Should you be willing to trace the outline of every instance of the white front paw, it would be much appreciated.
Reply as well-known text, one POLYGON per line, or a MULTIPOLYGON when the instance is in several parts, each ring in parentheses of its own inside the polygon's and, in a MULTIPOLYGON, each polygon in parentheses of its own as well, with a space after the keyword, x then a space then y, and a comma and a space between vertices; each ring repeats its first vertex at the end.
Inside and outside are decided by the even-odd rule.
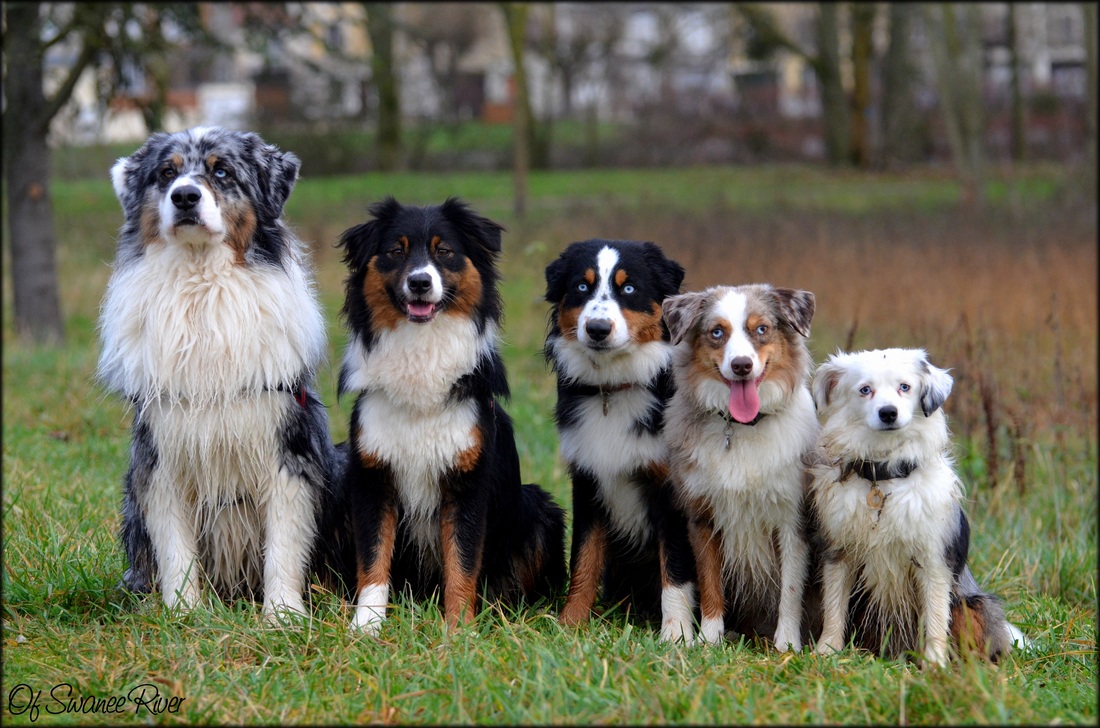
POLYGON ((785 652, 789 649, 796 652, 801 650, 802 646, 798 630, 781 626, 777 628, 774 639, 774 645, 780 653, 785 652))
POLYGON ((940 645, 929 645, 925 648, 924 655, 924 659, 926 664, 931 666, 942 667, 946 666, 947 662, 946 648, 940 645))
POLYGON ((680 620, 667 620, 663 623, 660 636, 663 641, 672 643, 680 641, 687 645, 693 644, 693 628, 691 622, 684 622, 680 620))
POLYGON ((724 636, 724 619, 720 617, 718 618, 703 618, 700 631, 700 641, 710 644, 717 644, 721 642, 724 636))
POLYGON ((286 618, 299 618, 305 616, 306 610, 304 602, 299 594, 285 594, 280 596, 271 598, 265 598, 263 609, 265 620, 268 624, 278 625, 286 618))

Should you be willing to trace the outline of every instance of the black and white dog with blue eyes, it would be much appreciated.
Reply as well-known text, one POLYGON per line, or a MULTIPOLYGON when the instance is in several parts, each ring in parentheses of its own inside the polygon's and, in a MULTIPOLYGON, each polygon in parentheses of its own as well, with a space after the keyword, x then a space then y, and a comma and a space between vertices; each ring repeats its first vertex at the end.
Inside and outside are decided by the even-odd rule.
POLYGON ((325 324, 303 246, 281 218, 285 203, 298 178, 300 161, 250 133, 201 126, 181 133, 154 133, 138 151, 114 164, 110 177, 125 214, 99 321, 102 348, 97 371, 103 386, 129 400, 134 410, 130 466, 125 478, 121 534, 129 565, 124 585, 140 593, 158 588, 167 606, 189 608, 199 604, 204 583, 222 598, 262 597, 265 616, 302 611, 309 573, 340 540, 326 536, 340 457, 330 440, 326 411, 314 390, 313 378, 326 353, 325 324))
POLYGON ((559 620, 570 625, 588 620, 600 596, 606 605, 620 604, 639 617, 661 619, 661 637, 670 641, 691 638, 695 607, 695 570, 684 513, 672 500, 668 477, 668 451, 661 437, 665 406, 673 391, 670 336, 662 318, 662 300, 678 292, 685 270, 652 242, 594 239, 571 244, 546 269, 546 299, 552 306, 544 353, 558 378, 556 416, 562 452, 572 478, 573 526, 570 590, 559 620))

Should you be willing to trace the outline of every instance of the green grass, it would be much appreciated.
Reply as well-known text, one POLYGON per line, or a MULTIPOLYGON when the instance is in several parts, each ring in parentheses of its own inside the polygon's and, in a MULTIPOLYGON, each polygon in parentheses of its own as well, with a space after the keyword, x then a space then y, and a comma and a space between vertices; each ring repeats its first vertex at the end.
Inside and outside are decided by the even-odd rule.
POLYGON ((267 628, 254 604, 211 602, 183 617, 115 589, 125 566, 116 539, 120 487, 128 456, 128 412, 94 385, 97 307, 105 285, 119 214, 107 179, 54 186, 67 343, 58 349, 35 349, 17 342, 5 304, 3 339, 3 720, 27 725, 18 683, 42 692, 38 724, 167 722, 226 723, 826 723, 1021 724, 1097 722, 1097 530, 1095 314, 1095 288, 1083 291, 1074 275, 1095 261, 1095 222, 1081 244, 1060 203, 1059 171, 1041 168, 993 182, 989 220, 972 229, 959 225, 956 185, 940 176, 832 175, 810 167, 779 167, 546 173, 531 178, 532 212, 524 223, 510 216, 510 178, 504 174, 405 175, 304 179, 292 197, 287 217, 313 246, 321 297, 329 320, 330 362, 319 380, 336 441, 346 437, 351 402, 335 400, 335 379, 345 336, 338 317, 344 271, 331 244, 342 229, 362 219, 365 205, 385 194, 425 204, 456 193, 506 225, 503 294, 506 306, 503 351, 514 393, 508 409, 515 419, 523 472, 568 505, 569 489, 553 426, 554 383, 538 352, 545 333, 542 269, 566 243, 589 236, 650 237, 690 263, 689 279, 701 284, 709 276, 737 282, 762 274, 808 282, 820 296, 812 343, 816 360, 844 343, 851 301, 828 281, 847 272, 913 267, 908 255, 940 260, 932 238, 965 229, 974 256, 954 258, 964 269, 923 279, 906 296, 939 284, 921 306, 865 307, 856 338, 859 345, 927 341, 958 378, 949 406, 967 474, 972 566, 981 583, 1004 599, 1008 616, 1034 640, 1034 650, 1010 654, 998 667, 964 660, 940 672, 851 652, 823 659, 807 654, 779 656, 752 642, 689 648, 661 644, 652 630, 613 611, 580 629, 563 629, 545 604, 514 611, 489 608, 468 627, 445 633, 438 604, 397 600, 378 640, 350 636, 349 611, 332 593, 316 592, 311 619, 295 627, 267 628), (969 353, 955 331, 960 308, 978 324, 1008 306, 991 294, 968 299, 956 295, 966 279, 978 280, 985 259, 1000 261, 999 276, 1028 283, 1042 302, 1052 286, 1077 292, 1059 319, 1067 343, 1060 365, 1081 404, 1060 414, 1049 376, 1026 380, 1019 362, 1050 364, 1054 339, 1024 323, 1015 331, 992 325, 969 353), (1026 479, 989 478, 973 364, 1008 377, 995 402, 1004 409, 1018 407, 1036 421, 1020 443, 1026 479), (52 715, 51 687, 68 683, 80 696, 124 696, 142 684, 183 700, 176 714, 52 715), (1034 247, 1051 253, 1042 276, 1032 275, 1034 247), (759 261, 745 252, 761 239, 770 243, 759 261), (1028 390, 1017 396, 1010 386, 1025 380, 1028 390), (905 232, 915 219, 926 236, 905 232))

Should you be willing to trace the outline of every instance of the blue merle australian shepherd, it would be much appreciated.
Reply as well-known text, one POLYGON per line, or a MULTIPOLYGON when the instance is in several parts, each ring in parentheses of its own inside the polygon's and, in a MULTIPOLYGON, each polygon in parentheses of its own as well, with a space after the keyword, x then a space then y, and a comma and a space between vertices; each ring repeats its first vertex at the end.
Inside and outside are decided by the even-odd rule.
POLYGON ((406 206, 389 197, 369 208, 373 219, 346 230, 341 239, 349 272, 343 311, 350 333, 340 376, 339 391, 356 393, 349 434, 349 455, 345 481, 358 559, 355 612, 351 628, 372 634, 380 632, 392 589, 421 597, 440 589, 448 626, 473 618, 481 590, 489 600, 552 597, 564 584, 563 512, 538 485, 522 484, 512 422, 500 404, 510 392, 498 345, 502 312, 496 264, 503 228, 452 197, 439 206, 406 206))
POLYGON ((332 496, 339 456, 329 440, 327 416, 312 383, 326 348, 325 324, 302 245, 281 219, 284 205, 299 175, 299 160, 250 133, 201 126, 185 132, 153 134, 136 153, 115 163, 110 175, 125 216, 99 322, 102 347, 97 374, 105 387, 129 400, 133 410, 131 458, 123 489, 122 538, 129 564, 124 584, 137 592, 158 589, 167 606, 194 607, 206 585, 222 598, 262 598, 264 613, 302 612, 309 573, 322 561, 323 513, 332 496))
POLYGON ((674 391, 669 333, 662 319, 662 300, 678 292, 685 270, 652 242, 594 239, 571 244, 546 268, 546 299, 552 306, 544 354, 558 377, 556 416, 562 455, 571 474, 574 516, 569 594, 559 620, 572 625, 588 619, 601 595, 605 604, 620 604, 642 618, 660 618, 662 639, 690 639, 693 629, 695 567, 683 510, 673 502, 668 477, 668 451, 661 437, 665 406, 674 391))

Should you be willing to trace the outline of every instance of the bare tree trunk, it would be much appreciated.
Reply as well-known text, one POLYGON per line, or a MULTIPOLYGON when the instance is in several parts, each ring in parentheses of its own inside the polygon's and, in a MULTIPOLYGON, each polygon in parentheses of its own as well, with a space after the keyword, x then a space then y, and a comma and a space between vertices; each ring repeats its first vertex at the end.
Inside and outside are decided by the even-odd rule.
POLYGON ((858 2, 850 5, 851 19, 852 41, 853 89, 851 100, 851 150, 852 160, 858 167, 866 168, 871 165, 873 153, 870 136, 870 125, 867 118, 871 103, 871 67, 873 60, 873 27, 875 19, 876 5, 872 3, 858 2))
POLYGON ((1085 31, 1086 59, 1087 117, 1087 166, 1085 176, 1085 187, 1092 192, 1089 197, 1095 197, 1097 186, 1098 161, 1097 156, 1097 111, 1098 107, 1097 90, 1098 79, 1097 52, 1097 6, 1093 3, 1082 3, 1085 31))
POLYGON ((916 110, 913 97, 914 82, 917 77, 917 70, 913 60, 910 36, 917 7, 909 3, 892 3, 888 5, 889 21, 889 45, 885 56, 883 74, 883 109, 882 118, 883 158, 887 163, 911 160, 917 157, 916 139, 917 135, 916 110))
POLYGON ((524 41, 530 4, 522 2, 504 2, 501 6, 511 49, 514 71, 515 98, 513 120, 514 150, 513 178, 514 190, 514 213, 521 219, 525 214, 527 203, 527 182, 530 166, 530 143, 529 134, 531 120, 526 69, 523 61, 524 51, 524 41))
POLYGON ((819 53, 817 67, 819 80, 822 84, 822 99, 825 122, 825 141, 827 158, 831 164, 846 164, 850 158, 850 122, 848 102, 842 83, 840 68, 838 5, 826 2, 820 3, 817 28, 819 53))
POLYGON ((1006 21, 1011 79, 1011 158, 1016 162, 1022 161, 1026 158, 1025 113, 1021 88, 1017 10, 1017 4, 1009 1, 1006 21))
POLYGON ((50 151, 46 142, 50 114, 43 90, 43 51, 40 40, 41 28, 38 3, 6 3, 5 55, 8 59, 4 81, 6 100, 3 116, 3 156, 8 214, 15 327, 21 338, 38 343, 61 344, 65 338, 59 299, 55 254, 56 243, 49 183, 50 151))
POLYGON ((394 171, 402 166, 402 141, 399 87, 394 56, 394 35, 393 4, 387 3, 365 2, 364 6, 367 18, 367 27, 372 47, 371 67, 373 79, 379 98, 377 128, 378 162, 381 171, 394 171))
POLYGON ((933 57, 937 87, 946 130, 957 173, 963 188, 964 203, 968 206, 981 206, 984 195, 984 165, 981 105, 981 92, 982 68, 979 46, 976 59, 974 44, 978 41, 977 8, 966 19, 965 36, 960 34, 954 4, 944 3, 939 6, 939 13, 929 7, 925 17, 928 24, 929 47, 933 57))

